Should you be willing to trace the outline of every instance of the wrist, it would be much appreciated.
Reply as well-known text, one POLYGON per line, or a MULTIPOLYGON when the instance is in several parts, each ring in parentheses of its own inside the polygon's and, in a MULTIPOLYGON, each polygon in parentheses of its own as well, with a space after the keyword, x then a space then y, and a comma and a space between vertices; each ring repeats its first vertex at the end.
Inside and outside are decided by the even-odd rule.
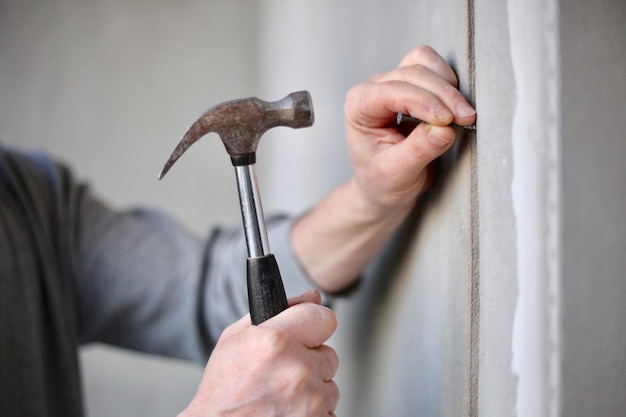
POLYGON ((388 227, 394 229, 407 217, 415 203, 415 198, 410 198, 408 202, 398 196, 383 197, 374 193, 365 191, 368 187, 362 187, 357 179, 353 178, 346 185, 347 192, 350 196, 349 200, 352 205, 351 212, 355 214, 357 219, 365 226, 372 225, 378 225, 384 229, 388 227))
POLYGON ((332 192, 311 211, 297 221, 292 230, 292 245, 300 263, 311 279, 322 291, 333 294, 348 288, 358 280, 364 268, 386 243, 397 228, 407 216, 411 208, 395 207, 388 209, 374 204, 362 194, 355 180, 351 180, 332 192))

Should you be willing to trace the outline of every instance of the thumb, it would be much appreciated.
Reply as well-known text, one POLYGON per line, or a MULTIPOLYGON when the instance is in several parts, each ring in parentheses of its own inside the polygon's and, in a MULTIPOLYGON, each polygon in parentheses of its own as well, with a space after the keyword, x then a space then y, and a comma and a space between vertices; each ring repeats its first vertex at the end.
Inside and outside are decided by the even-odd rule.
MULTIPOLYGON (((250 314, 248 314, 226 328, 220 336, 221 339, 226 339, 237 334, 251 326, 250 314)), ((321 293, 317 290, 311 290, 297 296, 289 298, 288 303, 290 307, 298 304, 307 303, 321 304, 321 293)))
POLYGON ((404 166, 413 168, 413 172, 419 172, 450 148, 454 141, 456 136, 454 128, 447 126, 437 126, 425 123, 421 123, 416 127, 406 139, 398 143, 394 148, 398 163, 404 166))
POLYGON ((294 297, 290 297, 288 301, 288 305, 291 306, 298 304, 304 303, 308 302, 316 304, 321 304, 321 293, 317 290, 311 290, 304 293, 294 297))
POLYGON ((309 302, 293 305, 286 310, 259 325, 261 327, 269 327, 292 334, 298 342, 307 347, 312 349, 321 346, 324 342, 330 338, 337 328, 337 321, 334 312, 326 307, 309 302))

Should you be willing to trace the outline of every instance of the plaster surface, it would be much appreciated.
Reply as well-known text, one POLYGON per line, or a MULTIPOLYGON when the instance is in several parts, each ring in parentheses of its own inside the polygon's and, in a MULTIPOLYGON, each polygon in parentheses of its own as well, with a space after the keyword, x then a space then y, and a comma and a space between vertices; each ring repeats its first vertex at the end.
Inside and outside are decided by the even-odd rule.
POLYGON ((626 18, 626 3, 616 0, 602 0, 592 3, 577 1, 575 7, 560 7, 560 21, 566 23, 560 26, 561 46, 560 50, 563 111, 561 115, 562 130, 562 256, 561 260, 563 309, 561 317, 562 343, 562 415, 578 417, 591 415, 622 416, 626 407, 626 354, 626 328, 623 323, 626 313, 626 225, 623 220, 626 206, 626 82, 626 29, 623 24, 626 18))
MULTIPOLYGON (((337 380, 343 394, 337 415, 360 416, 620 416, 626 408, 626 332, 622 323, 626 313, 626 228, 622 219, 626 202, 626 75, 626 6, 622 0, 575 1, 399 0, 288 2, 158 2, 0 1, 0 140, 14 144, 39 147, 63 156, 115 206, 148 205, 167 210, 201 235, 213 223, 240 223, 233 177, 219 140, 202 144, 171 172, 188 182, 158 183, 154 178, 187 125, 213 103, 251 95, 274 100, 293 90, 310 89, 316 108, 315 130, 274 132, 263 141, 258 169, 266 212, 304 210, 351 173, 344 146, 342 108, 344 94, 350 86, 394 67, 409 48, 430 43, 453 65, 460 79, 460 88, 476 105, 479 114, 476 134, 459 131, 459 141, 441 161, 440 176, 381 256, 366 271, 360 293, 335 305, 340 327, 331 342, 342 358, 337 380)), ((91 416, 175 415, 194 394, 202 369, 154 358, 143 358, 97 347, 83 353, 88 411, 91 416)))

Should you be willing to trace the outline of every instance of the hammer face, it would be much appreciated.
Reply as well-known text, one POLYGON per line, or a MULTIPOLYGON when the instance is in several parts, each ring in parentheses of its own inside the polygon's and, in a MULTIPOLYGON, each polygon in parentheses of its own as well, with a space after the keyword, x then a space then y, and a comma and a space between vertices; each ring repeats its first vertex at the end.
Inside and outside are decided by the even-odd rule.
POLYGON ((236 100, 220 104, 208 110, 193 124, 183 137, 171 155, 159 177, 162 178, 189 146, 208 133, 215 132, 219 135, 234 165, 245 165, 254 160, 254 156, 261 136, 269 129, 279 126, 287 126, 293 128, 310 127, 314 121, 314 115, 312 102, 309 92, 301 91, 289 95, 281 100, 273 102, 266 102, 255 97, 236 100))

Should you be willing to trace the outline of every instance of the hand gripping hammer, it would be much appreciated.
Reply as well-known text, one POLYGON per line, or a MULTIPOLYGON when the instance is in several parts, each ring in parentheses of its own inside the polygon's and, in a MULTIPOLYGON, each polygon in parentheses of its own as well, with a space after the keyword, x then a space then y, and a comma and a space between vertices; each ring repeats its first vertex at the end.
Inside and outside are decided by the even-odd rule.
POLYGON ((309 92, 304 91, 293 93, 278 101, 266 102, 254 97, 226 102, 215 106, 206 111, 188 130, 176 147, 164 167, 159 177, 161 179, 189 146, 208 133, 215 132, 220 136, 235 169, 248 254, 247 267, 247 279, 250 313, 253 324, 258 324, 276 315, 288 307, 286 295, 276 259, 270 251, 255 170, 257 145, 262 135, 269 129, 279 126, 287 126, 293 128, 310 127, 314 121, 312 102, 309 92))

